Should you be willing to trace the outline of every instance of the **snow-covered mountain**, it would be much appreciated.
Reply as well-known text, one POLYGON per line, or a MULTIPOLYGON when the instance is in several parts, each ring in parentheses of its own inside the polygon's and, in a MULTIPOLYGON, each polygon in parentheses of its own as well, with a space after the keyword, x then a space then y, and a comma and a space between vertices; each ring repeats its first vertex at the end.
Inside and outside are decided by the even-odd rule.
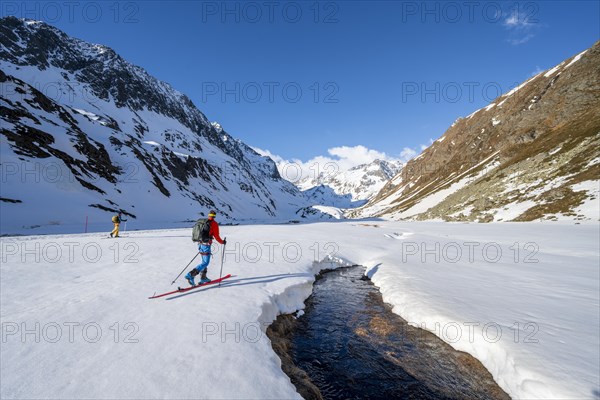
POLYGON ((380 191, 387 181, 399 172, 403 164, 399 161, 374 160, 370 163, 356 166, 346 170, 332 169, 334 170, 325 169, 316 176, 307 176, 296 184, 308 197, 315 204, 345 208, 352 208, 365 204, 367 200, 380 191))
POLYGON ((363 208, 350 212, 349 216, 381 216, 394 219, 442 219, 448 221, 526 221, 542 219, 600 220, 600 41, 593 47, 528 80, 513 90, 504 94, 485 107, 464 118, 460 118, 436 141, 410 162, 395 176, 363 208))
POLYGON ((341 208, 353 208, 361 206, 365 204, 367 200, 361 200, 353 201, 352 194, 339 194, 330 186, 321 184, 321 185, 313 187, 302 192, 307 198, 312 203, 320 205, 341 208))
POLYGON ((89 223, 106 223, 110 215, 119 210, 136 222, 136 226, 150 227, 189 220, 210 208, 218 209, 221 220, 281 220, 322 215, 311 208, 304 195, 291 183, 281 178, 273 160, 260 155, 244 143, 232 137, 218 124, 210 122, 188 97, 150 75, 142 68, 129 63, 109 48, 70 37, 63 32, 42 22, 7 17, 0 20, 0 98, 2 177, 1 200, 3 233, 14 233, 37 227, 33 232, 46 231, 56 225, 68 230, 70 225, 82 227, 87 217, 89 223))

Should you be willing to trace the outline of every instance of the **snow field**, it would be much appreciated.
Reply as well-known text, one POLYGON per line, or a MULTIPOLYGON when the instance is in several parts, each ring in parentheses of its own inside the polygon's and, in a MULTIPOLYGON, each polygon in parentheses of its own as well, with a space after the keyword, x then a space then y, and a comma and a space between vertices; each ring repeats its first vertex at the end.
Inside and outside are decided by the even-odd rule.
MULTIPOLYGON (((99 239, 97 234, 7 238, 0 239, 2 265, 0 271, 2 337, 1 398, 72 398, 299 398, 263 332, 279 313, 304 309, 303 301, 310 295, 315 273, 321 269, 361 263, 394 311, 413 324, 429 329, 456 348, 477 357, 512 398, 590 398, 599 389, 599 321, 598 228, 597 224, 545 223, 470 224, 349 221, 295 225, 222 226, 222 235, 228 238, 223 272, 235 275, 220 286, 214 286, 149 301, 148 296, 173 289, 170 283, 196 253, 188 229, 131 232, 121 240, 99 239)), ((218 278, 222 249, 215 246, 208 277, 218 278)))

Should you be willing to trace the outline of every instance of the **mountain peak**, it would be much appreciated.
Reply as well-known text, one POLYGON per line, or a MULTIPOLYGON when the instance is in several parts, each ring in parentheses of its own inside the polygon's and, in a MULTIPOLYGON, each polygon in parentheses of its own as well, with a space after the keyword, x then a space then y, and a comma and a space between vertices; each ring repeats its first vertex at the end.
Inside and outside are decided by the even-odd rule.
POLYGON ((151 76, 141 67, 130 64, 109 47, 99 44, 92 44, 69 36, 60 30, 43 22, 36 24, 29 20, 5 17, 0 26, 0 39, 4 47, 0 50, 0 59, 23 68, 35 68, 40 70, 53 69, 63 70, 70 78, 84 84, 86 93, 101 101, 114 101, 118 107, 126 107, 138 111, 146 109, 174 118, 197 133, 203 135, 210 135, 208 120, 185 95, 174 89, 170 85, 151 76))

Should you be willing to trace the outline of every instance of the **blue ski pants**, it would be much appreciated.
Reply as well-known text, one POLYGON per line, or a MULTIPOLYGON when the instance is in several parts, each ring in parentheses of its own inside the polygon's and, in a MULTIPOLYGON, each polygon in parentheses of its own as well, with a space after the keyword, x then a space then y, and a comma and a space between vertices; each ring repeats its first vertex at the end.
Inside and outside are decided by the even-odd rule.
POLYGON ((207 268, 210 262, 212 254, 211 253, 211 246, 206 244, 200 244, 198 248, 202 258, 201 259, 201 263, 195 268, 199 273, 203 271, 203 270, 207 268))

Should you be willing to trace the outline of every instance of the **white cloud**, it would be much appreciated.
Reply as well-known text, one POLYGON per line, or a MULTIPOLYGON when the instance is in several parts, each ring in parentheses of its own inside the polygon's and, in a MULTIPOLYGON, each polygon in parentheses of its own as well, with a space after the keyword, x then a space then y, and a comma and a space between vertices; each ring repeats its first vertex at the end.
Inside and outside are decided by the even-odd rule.
POLYGON ((505 20, 504 24, 507 26, 514 26, 518 25, 518 19, 514 13, 511 16, 505 20))
POLYGON ((407 147, 404 147, 400 153, 400 158, 401 160, 405 160, 407 161, 413 158, 417 155, 417 151, 411 148, 407 147))
POLYGON ((508 42, 513 45, 518 45, 523 44, 527 42, 535 36, 536 35, 531 34, 527 34, 527 35, 521 37, 515 38, 510 38, 509 37, 508 42))
POLYGON ((510 28, 517 28, 530 27, 534 25, 537 21, 531 18, 523 12, 519 13, 519 10, 514 10, 509 17, 504 20, 504 25, 510 28))
POLYGON ((508 42, 513 45, 518 45, 526 43, 533 38, 540 27, 540 25, 537 20, 533 18, 527 13, 522 10, 515 9, 503 22, 503 25, 509 32, 508 42))
POLYGON ((361 145, 352 147, 346 146, 335 147, 328 149, 328 153, 339 161, 341 161, 349 167, 353 167, 359 165, 369 163, 377 159, 384 160, 396 160, 391 157, 389 157, 384 153, 375 150, 369 149, 361 145))
POLYGON ((396 156, 391 156, 387 154, 361 145, 355 146, 340 146, 331 148, 327 150, 328 156, 318 156, 308 160, 304 161, 297 159, 286 160, 278 155, 273 154, 271 151, 253 147, 256 152, 262 155, 267 156, 274 160, 281 175, 292 182, 296 183, 306 177, 314 177, 320 173, 332 174, 341 171, 346 171, 352 168, 363 164, 367 164, 375 160, 383 160, 393 162, 405 163, 417 155, 417 150, 406 147, 396 156))

